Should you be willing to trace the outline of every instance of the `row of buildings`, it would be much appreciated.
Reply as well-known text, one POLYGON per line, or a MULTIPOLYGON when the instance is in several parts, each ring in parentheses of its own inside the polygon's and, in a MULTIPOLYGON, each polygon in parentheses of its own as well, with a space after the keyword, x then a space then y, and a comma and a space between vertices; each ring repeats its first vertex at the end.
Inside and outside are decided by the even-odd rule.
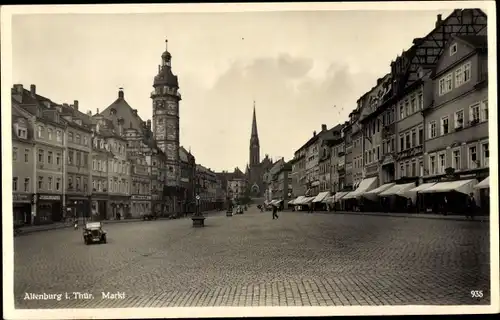
MULTIPOLYGON (((480 10, 476 9, 454 10, 445 20, 439 14, 434 28, 426 37, 414 39, 412 47, 405 51, 392 62, 390 72, 377 80, 376 85, 359 99, 356 108, 349 114, 349 120, 329 129, 325 125, 296 151, 291 162, 291 204, 325 206, 325 202, 343 204, 349 209, 362 203, 380 208, 379 198, 396 199, 389 203, 396 207, 409 199, 422 210, 437 210, 436 206, 447 198, 451 210, 459 211, 464 208, 464 197, 473 192, 477 203, 487 210, 489 203, 489 136, 487 25, 487 16, 480 10), (427 197, 416 197, 423 193, 427 197)), ((286 199, 286 193, 274 193, 273 199, 286 199)), ((274 181, 278 182, 278 175, 274 173, 274 181)), ((283 181, 280 188, 285 188, 283 181)))
POLYGON ((177 77, 171 71, 171 54, 166 50, 163 54, 153 84, 154 90, 151 94, 153 113, 153 120, 143 121, 136 110, 125 101, 124 89, 120 88, 115 101, 102 111, 94 114, 90 111, 82 113, 77 99, 71 104, 57 103, 37 92, 35 84, 26 89, 22 84, 15 84, 11 90, 12 130, 12 182, 14 221, 26 224, 40 224, 60 221, 67 217, 84 216, 96 219, 119 219, 139 217, 143 214, 154 212, 163 215, 192 212, 198 207, 202 210, 210 210, 221 206, 229 195, 233 197, 232 179, 238 177, 225 177, 225 173, 218 174, 196 163, 195 157, 179 144, 179 103, 181 99, 177 77))

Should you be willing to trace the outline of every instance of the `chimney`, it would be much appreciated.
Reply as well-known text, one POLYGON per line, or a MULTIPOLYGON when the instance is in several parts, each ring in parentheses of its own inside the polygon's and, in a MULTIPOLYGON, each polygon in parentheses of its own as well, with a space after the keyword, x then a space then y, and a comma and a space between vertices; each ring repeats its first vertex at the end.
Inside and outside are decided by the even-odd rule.
POLYGON ((151 120, 147 120, 147 129, 150 130, 151 130, 151 120))
POLYGON ((132 111, 134 116, 137 116, 138 114, 138 110, 137 109, 133 109, 132 111))
POLYGON ((313 131, 313 137, 316 136, 316 131, 313 131))
POLYGON ((121 88, 120 86, 118 95, 119 99, 124 99, 124 94, 122 86, 121 88))
POLYGON ((74 106, 73 104, 74 108, 74 109, 78 111, 79 105, 79 101, 78 100, 74 100, 74 106))
POLYGON ((437 16, 437 20, 435 26, 436 28, 439 27, 442 21, 442 14, 438 14, 437 16))
POLYGON ((16 84, 15 83, 14 88, 16 92, 16 93, 21 94, 23 93, 23 85, 21 84, 16 84))
POLYGON ((30 90, 32 97, 36 97, 36 85, 32 84, 30 86, 30 90))
POLYGON ((50 109, 51 107, 50 101, 44 101, 44 105, 48 108, 50 109))
POLYGON ((99 114, 99 109, 97 107, 96 114, 99 114))
POLYGON ((327 129, 327 125, 326 124, 322 124, 321 127, 321 131, 326 131, 327 129))
POLYGON ((92 111, 90 110, 88 110, 87 113, 88 116, 92 116, 92 111))
POLYGON ((64 106, 62 107, 68 107, 70 106, 66 103, 61 104, 64 106))

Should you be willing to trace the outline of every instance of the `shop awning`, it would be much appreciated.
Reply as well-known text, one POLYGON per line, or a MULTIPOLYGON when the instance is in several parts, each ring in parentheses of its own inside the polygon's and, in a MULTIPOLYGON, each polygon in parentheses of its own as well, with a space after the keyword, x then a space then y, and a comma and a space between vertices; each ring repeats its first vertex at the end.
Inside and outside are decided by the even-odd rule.
POLYGON ((384 197, 399 195, 399 196, 406 197, 405 192, 416 187, 416 183, 408 183, 406 184, 398 184, 394 185, 390 188, 380 193, 379 196, 384 197))
POLYGON ((314 199, 316 197, 308 197, 304 199, 303 199, 300 204, 302 205, 306 205, 311 203, 314 199))
POLYGON ((379 187, 364 193, 362 196, 367 198, 368 199, 375 201, 378 197, 382 193, 388 189, 396 185, 395 183, 387 183, 389 184, 384 184, 380 186, 379 187))
POLYGON ((293 205, 298 205, 304 200, 305 196, 299 196, 295 199, 291 201, 293 201, 293 205))
POLYGON ((337 192, 334 196, 333 200, 335 204, 337 202, 342 198, 350 192, 337 192))
POLYGON ((422 191, 435 185, 437 183, 423 183, 416 187, 408 190, 406 192, 405 191, 403 196, 407 198, 411 198, 414 204, 415 203, 416 203, 417 198, 417 194, 422 191))
POLYGON ((353 199, 359 197, 364 193, 368 191, 370 191, 374 189, 377 183, 377 177, 370 177, 372 178, 367 178, 362 180, 359 185, 357 189, 351 192, 350 192, 343 197, 343 199, 353 199))
POLYGON ((474 189, 483 189, 490 188, 489 177, 487 177, 487 178, 483 180, 475 186, 474 185, 474 189))
POLYGON ((322 192, 317 195, 313 200, 312 202, 316 203, 317 202, 322 202, 328 195, 329 197, 329 191, 325 191, 327 192, 322 192))
POLYGON ((443 182, 438 183, 431 187, 420 191, 420 193, 437 193, 450 192, 454 191, 466 194, 469 194, 473 192, 473 188, 477 183, 477 179, 472 179, 468 180, 462 180, 443 182))

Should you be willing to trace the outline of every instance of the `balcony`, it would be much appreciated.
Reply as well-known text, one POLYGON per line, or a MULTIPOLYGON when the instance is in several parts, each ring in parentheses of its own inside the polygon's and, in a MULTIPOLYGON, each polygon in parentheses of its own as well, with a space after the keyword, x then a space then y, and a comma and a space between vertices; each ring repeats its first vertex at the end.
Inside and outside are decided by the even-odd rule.
POLYGON ((407 149, 398 153, 398 159, 416 156, 416 155, 420 155, 423 151, 423 145, 421 145, 408 149, 407 149))

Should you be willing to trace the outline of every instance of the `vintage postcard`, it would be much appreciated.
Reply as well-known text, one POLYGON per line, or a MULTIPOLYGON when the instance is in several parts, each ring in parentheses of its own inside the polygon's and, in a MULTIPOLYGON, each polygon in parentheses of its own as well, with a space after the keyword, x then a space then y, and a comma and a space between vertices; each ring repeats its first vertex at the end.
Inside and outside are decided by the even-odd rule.
POLYGON ((2 213, 4 284, 4 319, 175 318, 202 317, 433 314, 479 314, 499 312, 497 70, 495 3, 490 1, 424 2, 392 2, 129 5, 1 6, 2 213))

